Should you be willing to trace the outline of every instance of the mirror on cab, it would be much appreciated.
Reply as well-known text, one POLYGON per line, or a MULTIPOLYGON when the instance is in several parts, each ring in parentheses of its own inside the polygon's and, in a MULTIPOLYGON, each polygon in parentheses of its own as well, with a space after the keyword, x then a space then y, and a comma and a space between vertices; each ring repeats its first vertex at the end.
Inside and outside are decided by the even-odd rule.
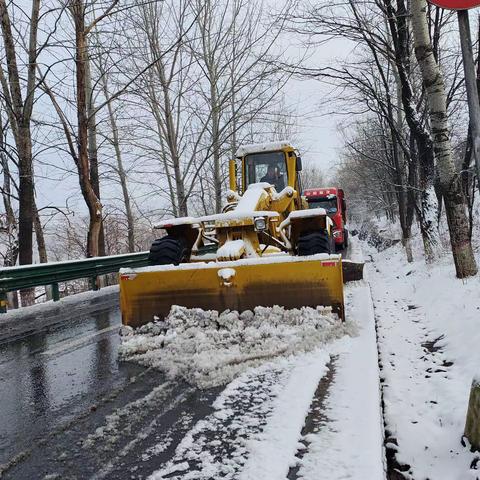
POLYGON ((302 171, 302 160, 300 156, 299 155, 296 159, 296 170, 297 172, 302 171))

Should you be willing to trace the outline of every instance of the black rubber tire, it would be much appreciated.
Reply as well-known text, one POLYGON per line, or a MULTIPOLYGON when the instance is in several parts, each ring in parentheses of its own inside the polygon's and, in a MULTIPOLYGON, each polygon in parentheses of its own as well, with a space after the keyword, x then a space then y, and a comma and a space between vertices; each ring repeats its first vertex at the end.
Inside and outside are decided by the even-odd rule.
POLYGON ((347 249, 349 245, 349 233, 347 229, 344 229, 344 241, 343 245, 344 249, 347 249))
POLYGON ((299 256, 307 256, 316 254, 321 253, 332 253, 332 240, 325 231, 318 231, 305 234, 300 237, 298 241, 297 248, 297 252, 299 256))
POLYGON ((167 235, 167 236, 161 238, 154 241, 150 249, 149 257, 148 257, 150 265, 166 265, 170 264, 177 265, 187 260, 189 256, 189 252, 184 239, 182 238, 178 238, 167 235))

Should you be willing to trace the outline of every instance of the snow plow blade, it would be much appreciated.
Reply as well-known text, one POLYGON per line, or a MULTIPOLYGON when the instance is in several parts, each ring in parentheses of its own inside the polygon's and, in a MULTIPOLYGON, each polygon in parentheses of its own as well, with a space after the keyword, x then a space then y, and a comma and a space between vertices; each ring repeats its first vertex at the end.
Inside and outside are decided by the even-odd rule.
POLYGON ((358 281, 363 279, 363 275, 364 263, 362 262, 356 262, 349 260, 342 260, 343 278, 343 282, 345 283, 353 281, 358 281))
POLYGON ((341 256, 320 254, 308 257, 276 256, 227 262, 189 263, 176 266, 171 265, 121 270, 120 275, 120 297, 123 324, 137 327, 152 321, 156 317, 165 318, 173 305, 222 311, 227 309, 241 311, 252 310, 257 306, 269 307, 277 305, 289 308, 328 306, 344 321, 344 307, 342 265, 341 256))

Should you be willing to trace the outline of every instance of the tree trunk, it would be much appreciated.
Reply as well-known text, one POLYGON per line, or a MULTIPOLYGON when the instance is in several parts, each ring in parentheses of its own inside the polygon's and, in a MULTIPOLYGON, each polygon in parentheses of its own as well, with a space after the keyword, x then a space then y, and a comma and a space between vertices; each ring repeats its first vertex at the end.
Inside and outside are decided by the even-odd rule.
POLYGON ((409 263, 413 262, 413 254, 411 242, 411 230, 415 214, 416 198, 416 191, 418 187, 417 163, 414 158, 416 154, 415 147, 415 142, 412 135, 410 135, 410 155, 408 159, 408 174, 407 183, 408 187, 407 194, 406 217, 406 225, 408 234, 405 239, 405 247, 407 255, 407 260, 409 263))
MULTIPOLYGON (((16 265, 18 254, 17 220, 11 202, 11 182, 9 166, 7 156, 2 152, 3 144, 0 148, 0 158, 3 171, 3 184, 2 195, 6 219, 7 249, 4 255, 4 266, 8 267, 16 265)), ((8 309, 15 309, 19 307, 18 299, 18 295, 17 291, 7 293, 8 309)), ((3 134, 1 122, 0 123, 0 141, 3 141, 3 134)))
POLYGON ((180 165, 180 158, 178 153, 177 140, 178 133, 175 128, 170 96, 170 92, 167 84, 163 69, 163 65, 159 67, 161 80, 164 100, 164 109, 166 132, 166 142, 168 146, 172 161, 176 188, 176 192, 178 211, 179 216, 188 216, 188 210, 184 181, 180 165))
POLYGON ((427 263, 433 263, 441 254, 442 248, 438 230, 438 215, 439 207, 435 190, 435 170, 433 146, 430 137, 422 134, 416 134, 416 143, 418 155, 418 173, 419 180, 418 184, 420 191, 419 199, 420 203, 420 209, 418 213, 420 226, 425 254, 425 259, 427 263))
POLYGON ((458 19, 463 60, 465 75, 465 81, 469 108, 470 128, 472 139, 472 151, 475 162, 477 173, 477 178, 480 178, 480 107, 477 82, 473 52, 468 10, 458 11, 458 19))
MULTIPOLYGON (((19 139, 19 143, 17 144, 19 157, 18 161, 19 181, 19 216, 18 225, 19 265, 28 265, 33 263, 33 230, 34 190, 32 160, 32 147, 30 129, 30 125, 21 125, 18 131, 19 139)), ((35 299, 34 289, 27 289, 20 292, 22 306, 34 305, 35 299)))
POLYGON ((45 240, 43 229, 37 209, 35 204, 34 211, 34 226, 36 239, 39 258, 40 263, 48 263, 48 258, 45 240))
POLYGON ((94 257, 99 255, 99 239, 101 227, 102 215, 102 206, 91 183, 88 150, 88 124, 86 90, 86 65, 87 59, 86 55, 85 18, 85 8, 82 0, 75 0, 70 6, 75 26, 76 56, 75 55, 76 73, 77 117, 77 132, 78 154, 76 160, 81 191, 89 211, 89 227, 87 237, 87 257, 94 257))
POLYGON ((173 214, 176 218, 178 215, 177 199, 170 171, 170 167, 167 160, 168 156, 162 131, 162 120, 156 95, 153 88, 149 88, 150 105, 156 122, 158 138, 160 144, 161 150, 160 152, 169 190, 169 195, 173 214))
POLYGON ((451 245, 455 264, 457 277, 463 278, 477 274, 477 268, 468 232, 468 220, 464 201, 458 176, 455 171, 451 146, 446 103, 446 94, 442 74, 435 60, 429 36, 426 13, 427 5, 425 0, 412 0, 411 4, 412 12, 412 24, 415 42, 415 54, 421 70, 426 91, 435 153, 437 161, 440 183, 443 193, 446 214, 449 228, 451 245))
MULTIPOLYGON (((36 85, 37 49, 37 42, 38 22, 40 7, 40 0, 33 0, 29 27, 28 58, 26 89, 26 97, 22 99, 21 78, 18 70, 14 38, 6 1, 0 0, 0 17, 5 55, 8 71, 8 84, 2 81, 3 97, 11 100, 7 105, 9 117, 18 155, 19 191, 19 210, 18 229, 19 263, 23 265, 31 264, 33 260, 33 215, 34 193, 32 141, 30 127, 36 85)), ((34 289, 29 289, 21 292, 22 305, 26 306, 34 303, 34 289)))
MULTIPOLYGON (((107 105, 112 132, 112 142, 114 147, 117 164, 117 168, 123 196, 127 221, 128 251, 132 254, 135 250, 135 230, 134 219, 131 206, 131 202, 127 182, 127 176, 124 169, 119 140, 118 129, 111 101, 109 101, 107 105)), ((109 99, 108 89, 105 74, 102 76, 104 93, 106 98, 109 99)))
MULTIPOLYGON (((48 263, 48 258, 45 240, 43 228, 41 222, 36 204, 34 206, 34 227, 38 253, 40 263, 48 263)), ((51 285, 47 285, 45 288, 46 300, 52 300, 53 297, 51 285)))
POLYGON ((420 198, 420 208, 417 209, 424 246, 426 263, 432 263, 441 253, 441 246, 436 221, 432 221, 432 217, 437 218, 438 204, 432 193, 434 189, 434 155, 433 144, 429 133, 422 123, 421 116, 416 108, 410 76, 410 58, 408 13, 404 0, 397 0, 398 10, 394 9, 390 0, 384 0, 393 43, 397 70, 401 85, 401 95, 405 118, 413 138, 411 142, 411 161, 410 170, 417 167, 412 162, 418 165, 418 170, 419 187, 421 191, 420 198))
POLYGON ((220 157, 219 121, 220 123, 219 114, 219 110, 216 91, 216 86, 214 73, 213 70, 210 74, 210 94, 212 125, 212 148, 214 172, 214 183, 215 209, 216 213, 220 213, 222 210, 222 181, 220 157))
MULTIPOLYGON (((99 201, 101 201, 98 159, 97 132, 94 98, 93 97, 94 93, 92 85, 91 70, 88 49, 85 54, 85 70, 86 76, 85 78, 88 122, 88 154, 90 166, 90 180, 93 189, 99 201)), ((102 218, 100 228, 98 252, 100 256, 106 256, 103 220, 102 218)), ((88 44, 86 42, 86 48, 88 48, 88 44)))

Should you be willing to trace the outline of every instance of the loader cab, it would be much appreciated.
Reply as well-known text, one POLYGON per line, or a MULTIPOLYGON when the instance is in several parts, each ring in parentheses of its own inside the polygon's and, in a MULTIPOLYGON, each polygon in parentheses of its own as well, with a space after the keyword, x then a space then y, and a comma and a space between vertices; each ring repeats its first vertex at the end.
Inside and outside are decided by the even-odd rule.
POLYGON ((301 159, 298 155, 297 151, 287 142, 273 142, 275 143, 250 145, 238 149, 236 162, 232 160, 230 164, 230 188, 242 194, 247 190, 248 186, 254 183, 266 182, 272 184, 278 192, 289 186, 301 193, 302 189, 300 176, 301 166, 301 159))
POLYGON ((273 152, 252 153, 246 155, 244 161, 245 171, 246 187, 254 183, 266 182, 274 186, 278 192, 284 189, 287 184, 287 167, 285 153, 282 151, 271 151, 273 152))

